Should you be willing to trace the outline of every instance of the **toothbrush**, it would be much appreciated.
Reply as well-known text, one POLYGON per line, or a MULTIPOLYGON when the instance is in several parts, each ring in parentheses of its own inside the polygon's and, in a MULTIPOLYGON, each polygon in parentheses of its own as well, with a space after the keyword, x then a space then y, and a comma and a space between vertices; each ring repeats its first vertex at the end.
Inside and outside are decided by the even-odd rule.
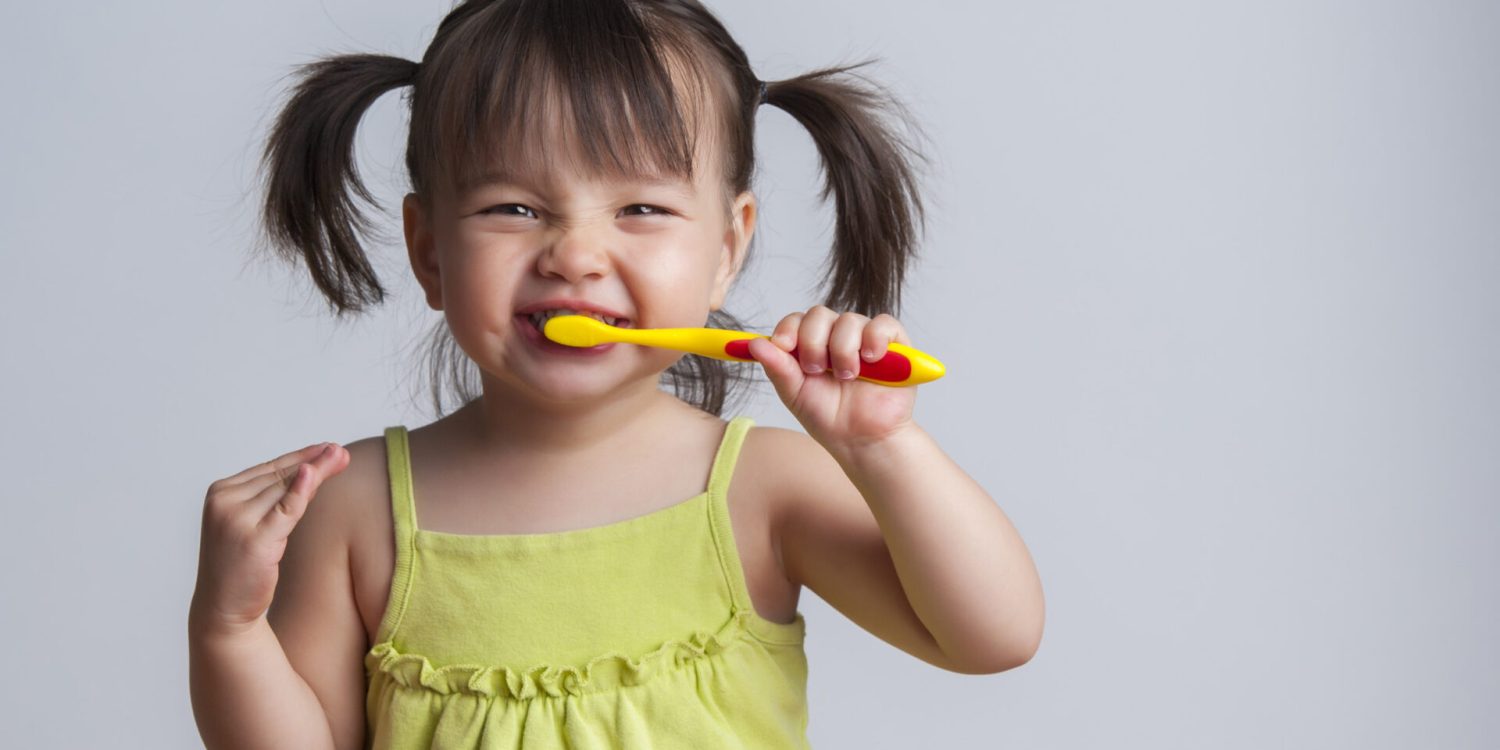
MULTIPOLYGON (((733 330, 698 328, 641 329, 616 327, 585 315, 570 314, 553 317, 546 322, 543 329, 545 338, 572 347, 588 347, 609 343, 627 343, 676 350, 729 361, 755 361, 749 352, 748 343, 752 338, 770 338, 765 335, 733 330)), ((857 378, 885 386, 913 386, 933 381, 943 376, 946 368, 939 360, 914 348, 890 341, 887 351, 881 359, 874 362, 862 361, 857 378)), ((799 351, 795 348, 789 353, 795 357, 799 351)))

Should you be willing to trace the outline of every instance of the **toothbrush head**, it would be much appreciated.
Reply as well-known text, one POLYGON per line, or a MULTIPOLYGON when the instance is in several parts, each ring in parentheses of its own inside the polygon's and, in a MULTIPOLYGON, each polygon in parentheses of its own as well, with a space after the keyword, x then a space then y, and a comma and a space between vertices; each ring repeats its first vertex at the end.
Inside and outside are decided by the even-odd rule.
POLYGON ((552 341, 572 347, 590 347, 605 343, 609 343, 619 340, 610 335, 614 328, 603 322, 585 315, 571 314, 556 316, 546 321, 543 328, 543 335, 552 341))

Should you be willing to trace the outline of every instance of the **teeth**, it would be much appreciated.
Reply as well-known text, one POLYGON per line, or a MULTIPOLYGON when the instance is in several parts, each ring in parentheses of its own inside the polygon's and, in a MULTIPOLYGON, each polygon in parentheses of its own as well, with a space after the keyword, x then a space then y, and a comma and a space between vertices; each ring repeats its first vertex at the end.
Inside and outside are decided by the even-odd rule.
POLYGON ((579 314, 587 316, 613 326, 618 324, 618 319, 592 312, 578 311, 564 308, 530 313, 530 319, 540 329, 544 326, 547 320, 560 315, 579 314))

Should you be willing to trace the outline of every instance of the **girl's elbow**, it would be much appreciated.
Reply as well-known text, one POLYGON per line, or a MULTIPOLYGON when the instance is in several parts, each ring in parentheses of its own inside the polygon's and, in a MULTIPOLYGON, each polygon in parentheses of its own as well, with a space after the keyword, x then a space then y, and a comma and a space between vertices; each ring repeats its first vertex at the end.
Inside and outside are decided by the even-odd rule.
POLYGON ((990 658, 982 660, 978 663, 979 670, 972 673, 979 674, 993 674, 1017 668, 1031 661, 1039 649, 1041 640, 1041 632, 1039 628, 1034 637, 1030 637, 1020 643, 1011 642, 1006 647, 995 650, 990 658))
POLYGON ((961 674, 980 675, 995 674, 1017 668, 1029 662, 1035 655, 1040 642, 1033 642, 1023 646, 1007 645, 982 654, 974 654, 962 659, 950 658, 945 666, 949 670, 961 674))
POLYGON ((1017 668, 1029 662, 1035 654, 1035 649, 1029 649, 1020 653, 1010 652, 1001 657, 982 662, 972 674, 996 674, 1017 668))

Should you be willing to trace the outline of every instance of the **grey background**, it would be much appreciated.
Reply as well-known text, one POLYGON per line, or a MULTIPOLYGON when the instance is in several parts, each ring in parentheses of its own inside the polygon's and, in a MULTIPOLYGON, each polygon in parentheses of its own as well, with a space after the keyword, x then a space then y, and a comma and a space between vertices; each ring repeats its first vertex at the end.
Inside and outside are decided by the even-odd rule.
MULTIPOLYGON (((812 744, 825 748, 984 747, 1052 748, 1493 747, 1500 743, 1496 533, 1500 528, 1500 319, 1500 5, 1477 2, 812 3, 714 3, 765 79, 879 54, 876 72, 919 112, 933 144, 932 219, 902 319, 916 343, 946 360, 951 374, 920 392, 916 418, 1002 505, 1026 539, 1047 590, 1047 633, 1037 658, 1020 669, 988 677, 945 673, 882 643, 806 592, 812 744)), ((0 200, 5 272, 0 278, 6 539, 0 546, 0 607, 8 678, 0 682, 5 744, 16 747, 197 747, 188 697, 184 615, 194 582, 202 498, 210 481, 315 440, 355 441, 391 424, 427 422, 411 349, 436 316, 422 304, 399 243, 374 246, 392 304, 351 325, 334 326, 299 276, 246 260, 255 208, 253 163, 290 66, 328 54, 372 51, 418 59, 450 2, 279 1, 254 3, 6 4, 0 12, 0 59, 7 70, 0 200)), ((808 135, 779 109, 760 112, 761 256, 729 305, 761 327, 815 302, 810 286, 830 240, 831 208, 817 204, 818 166, 808 135)), ((387 94, 360 125, 360 165, 398 242, 404 114, 398 95, 387 94)), ((767 385, 748 412, 763 424, 797 427, 767 385)))

